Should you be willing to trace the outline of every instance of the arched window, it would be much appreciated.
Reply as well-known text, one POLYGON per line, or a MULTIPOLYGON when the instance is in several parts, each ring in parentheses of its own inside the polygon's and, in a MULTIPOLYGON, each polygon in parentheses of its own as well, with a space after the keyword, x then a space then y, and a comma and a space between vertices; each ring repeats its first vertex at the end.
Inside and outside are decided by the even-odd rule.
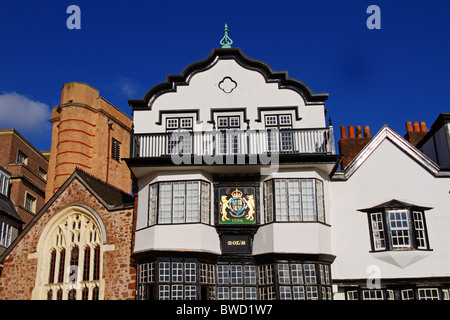
POLYGON ((84 256, 83 275, 83 281, 89 281, 90 269, 90 254, 91 250, 90 246, 86 246, 84 250, 84 256))
POLYGON ((83 205, 76 206, 74 205, 66 208, 54 216, 44 229, 37 247, 38 261, 38 269, 35 288, 32 295, 32 299, 85 300, 92 299, 98 300, 103 298, 104 279, 102 281, 102 257, 106 238, 104 232, 104 228, 98 216, 90 209, 83 205))
MULTIPOLYGON (((50 283, 54 283, 55 270, 56 266, 56 250, 52 250, 51 252, 50 267, 49 278, 48 282, 50 283)), ((52 291, 51 289, 50 291, 52 291)))

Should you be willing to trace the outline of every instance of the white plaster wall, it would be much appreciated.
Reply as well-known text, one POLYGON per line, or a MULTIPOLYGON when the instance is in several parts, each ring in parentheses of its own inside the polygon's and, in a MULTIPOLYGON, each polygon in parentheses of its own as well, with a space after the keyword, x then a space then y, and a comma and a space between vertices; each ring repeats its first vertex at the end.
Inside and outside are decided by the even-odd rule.
POLYGON ((379 266, 381 278, 396 278, 450 276, 450 194, 450 180, 446 178, 436 178, 415 161, 403 152, 389 140, 384 140, 374 152, 346 182, 330 181, 330 195, 332 235, 331 234, 332 251, 337 257, 332 265, 333 279, 365 279, 373 274, 366 269, 372 265, 379 266), (433 207, 433 209, 425 212, 430 247, 433 251, 420 251, 371 253, 370 238, 367 214, 356 210, 374 206, 393 199, 422 206, 433 207))
POLYGON ((136 233, 134 253, 151 249, 156 250, 190 251, 205 252, 216 254, 221 254, 219 237, 214 227, 202 224, 177 224, 173 225, 155 225, 151 227, 139 230, 136 233))
POLYGON ((316 254, 322 253, 325 254, 330 254, 331 250, 331 230, 330 226, 319 223, 311 222, 292 222, 290 223, 271 223, 260 227, 254 237, 253 250, 253 255, 268 253, 293 253, 316 254))
POLYGON ((245 69, 233 60, 218 60, 214 66, 206 71, 200 72, 192 76, 188 86, 178 86, 176 92, 165 93, 157 98, 152 105, 152 111, 134 111, 134 133, 165 132, 165 122, 160 125, 155 124, 159 119, 159 111, 163 110, 186 109, 200 109, 201 130, 205 131, 212 130, 212 125, 206 122, 211 119, 210 108, 247 108, 247 116, 250 120, 250 129, 264 129, 264 122, 259 123, 254 121, 257 117, 257 107, 298 107, 299 115, 303 119, 293 124, 293 128, 322 128, 326 126, 323 104, 306 106, 302 96, 290 89, 278 89, 278 83, 267 83, 262 75, 256 71, 245 69), (231 77, 238 85, 231 93, 225 93, 217 86, 227 76, 231 77))

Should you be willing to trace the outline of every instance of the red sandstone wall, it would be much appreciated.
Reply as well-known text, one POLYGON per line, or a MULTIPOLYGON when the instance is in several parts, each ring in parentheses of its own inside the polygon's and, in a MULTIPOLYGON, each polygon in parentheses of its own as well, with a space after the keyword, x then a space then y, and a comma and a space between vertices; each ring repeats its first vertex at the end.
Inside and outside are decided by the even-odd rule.
POLYGON ((35 285, 37 265, 37 259, 29 259, 28 255, 35 252, 41 234, 45 226, 54 215, 61 209, 71 203, 85 204, 94 210, 101 218, 106 230, 107 242, 115 245, 115 250, 103 253, 103 272, 102 277, 105 281, 105 300, 122 300, 135 298, 136 282, 136 272, 131 262, 132 242, 133 208, 110 212, 77 180, 75 179, 50 206, 8 255, 3 262, 4 266, 0 279, 0 300, 11 300, 16 299, 29 300, 35 285))

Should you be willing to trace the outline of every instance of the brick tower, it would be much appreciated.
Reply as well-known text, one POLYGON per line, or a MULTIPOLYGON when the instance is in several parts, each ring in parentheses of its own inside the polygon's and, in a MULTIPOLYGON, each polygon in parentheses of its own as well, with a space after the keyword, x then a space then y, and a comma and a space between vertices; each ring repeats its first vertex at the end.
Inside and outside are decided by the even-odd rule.
POLYGON ((132 127, 132 119, 103 98, 99 96, 98 90, 84 83, 71 82, 63 85, 60 105, 53 108, 51 122, 53 126, 51 149, 48 172, 48 182, 46 188, 46 201, 48 201, 74 171, 78 167, 127 193, 131 193, 131 179, 129 170, 125 162, 120 159, 130 156, 130 138, 132 127))

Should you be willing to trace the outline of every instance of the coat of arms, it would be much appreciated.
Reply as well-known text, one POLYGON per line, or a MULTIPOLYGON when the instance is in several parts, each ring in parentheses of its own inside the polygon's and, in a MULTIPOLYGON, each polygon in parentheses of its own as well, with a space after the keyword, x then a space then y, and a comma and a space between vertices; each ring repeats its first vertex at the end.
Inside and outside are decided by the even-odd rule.
POLYGON ((251 224, 256 223, 255 218, 255 209, 254 188, 221 188, 219 192, 220 196, 220 217, 219 224, 251 224))

